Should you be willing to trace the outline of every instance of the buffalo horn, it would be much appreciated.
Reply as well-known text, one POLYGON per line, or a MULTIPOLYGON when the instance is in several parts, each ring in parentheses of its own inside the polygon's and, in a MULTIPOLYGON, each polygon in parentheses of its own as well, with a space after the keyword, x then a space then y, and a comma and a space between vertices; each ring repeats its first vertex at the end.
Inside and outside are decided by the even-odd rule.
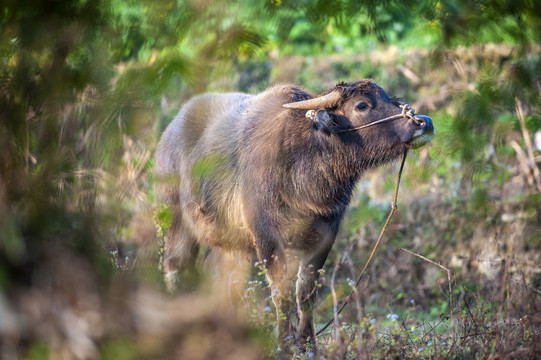
POLYGON ((323 108, 329 108, 334 106, 340 101, 341 95, 339 91, 334 91, 330 93, 316 98, 315 98, 302 101, 284 104, 283 107, 296 109, 309 110, 323 108))

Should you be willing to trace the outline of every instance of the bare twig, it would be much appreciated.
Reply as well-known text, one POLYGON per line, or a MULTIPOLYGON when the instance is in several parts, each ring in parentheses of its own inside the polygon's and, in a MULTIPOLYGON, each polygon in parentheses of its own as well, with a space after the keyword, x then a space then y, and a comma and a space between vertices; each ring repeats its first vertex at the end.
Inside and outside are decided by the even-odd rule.
POLYGON ((528 166, 531 172, 534 179, 535 187, 537 191, 541 192, 541 175, 539 170, 536 164, 533 148, 529 133, 526 127, 525 122, 525 118, 523 110, 522 102, 516 96, 515 100, 516 104, 516 109, 517 115, 520 121, 522 134, 528 156, 528 166))
POLYGON ((527 288, 536 293, 539 295, 541 295, 541 291, 537 289, 530 286, 531 285, 524 284, 526 287, 527 288))
POLYGON ((523 168, 524 174, 525 176, 529 186, 535 187, 536 185, 535 179, 528 164, 528 160, 527 156, 524 151, 518 143, 514 140, 510 142, 511 147, 512 146, 516 153, 517 159, 518 160, 520 164, 518 166, 519 168, 523 168))
POLYGON ((335 336, 336 343, 339 345, 341 344, 340 328, 339 323, 338 317, 339 313, 337 309, 338 307, 338 300, 336 295, 335 286, 335 278, 336 272, 340 265, 340 261, 337 261, 334 268, 332 273, 330 286, 332 298, 333 300, 333 318, 335 326, 336 335, 335 336))
MULTIPOLYGON (((355 305, 357 312, 357 320, 360 329, 362 326, 364 311, 364 304, 361 303, 361 297, 360 292, 358 287, 354 287, 354 297, 355 305)), ((347 264, 350 270, 352 278, 354 277, 354 265, 352 260, 350 256, 350 251, 344 252, 343 256, 345 257, 345 261, 347 264)), ((357 351, 359 355, 363 353, 363 333, 359 331, 359 341, 357 341, 357 351)))
POLYGON ((418 257, 430 263, 439 267, 445 271, 446 271, 448 279, 449 292, 449 296, 448 298, 451 311, 453 309, 452 292, 451 278, 454 273, 454 271, 449 269, 444 266, 433 261, 419 254, 414 253, 404 248, 400 248, 400 250, 404 251, 410 254, 418 257))

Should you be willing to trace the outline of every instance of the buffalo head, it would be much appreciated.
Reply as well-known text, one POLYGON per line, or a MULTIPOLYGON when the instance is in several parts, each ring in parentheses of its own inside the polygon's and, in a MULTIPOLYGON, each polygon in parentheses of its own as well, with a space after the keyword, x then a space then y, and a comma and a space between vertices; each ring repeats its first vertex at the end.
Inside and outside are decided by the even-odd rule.
POLYGON ((284 107, 294 109, 307 110, 306 117, 312 119, 315 127, 329 133, 343 133, 351 131, 358 131, 364 134, 363 138, 377 138, 381 144, 387 144, 391 147, 398 148, 418 148, 426 144, 433 138, 435 131, 431 118, 427 116, 414 114, 414 110, 398 98, 392 98, 380 87, 371 81, 364 80, 359 82, 340 83, 326 93, 312 99, 284 104, 284 107), (378 127, 372 129, 371 124, 378 127))

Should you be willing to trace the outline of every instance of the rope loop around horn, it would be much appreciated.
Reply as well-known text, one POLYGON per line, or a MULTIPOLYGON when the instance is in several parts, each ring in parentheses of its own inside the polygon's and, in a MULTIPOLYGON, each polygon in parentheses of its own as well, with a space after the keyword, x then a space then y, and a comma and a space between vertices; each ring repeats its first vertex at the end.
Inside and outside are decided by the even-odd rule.
MULTIPOLYGON (((340 92, 335 90, 325 95, 307 100, 284 104, 281 106, 288 108, 304 110, 308 110, 304 117, 314 120, 317 113, 317 109, 323 109, 332 107, 339 103, 340 99, 342 96, 340 92)), ((337 131, 339 133, 360 130, 375 125, 390 121, 396 120, 400 118, 403 118, 411 120, 415 120, 415 109, 406 103, 403 103, 398 105, 402 110, 400 114, 393 115, 358 127, 337 131)))
POLYGON ((355 131, 383 123, 396 120, 402 118, 410 119, 411 120, 415 120, 415 110, 409 104, 405 103, 398 106, 402 109, 401 113, 377 120, 368 124, 363 125, 358 127, 337 131, 337 133, 342 133, 350 131, 355 131))

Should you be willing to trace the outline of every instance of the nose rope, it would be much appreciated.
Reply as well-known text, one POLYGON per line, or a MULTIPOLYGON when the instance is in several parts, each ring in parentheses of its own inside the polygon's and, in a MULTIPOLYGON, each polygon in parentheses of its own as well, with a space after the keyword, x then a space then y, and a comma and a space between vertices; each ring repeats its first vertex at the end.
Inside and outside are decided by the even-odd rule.
POLYGON ((405 118, 409 119, 414 120, 415 113, 415 109, 408 104, 400 104, 399 106, 403 111, 399 114, 398 114, 381 119, 368 124, 353 128, 337 131, 337 133, 341 133, 346 132, 359 130, 379 124, 390 121, 396 120, 400 118, 405 118))

